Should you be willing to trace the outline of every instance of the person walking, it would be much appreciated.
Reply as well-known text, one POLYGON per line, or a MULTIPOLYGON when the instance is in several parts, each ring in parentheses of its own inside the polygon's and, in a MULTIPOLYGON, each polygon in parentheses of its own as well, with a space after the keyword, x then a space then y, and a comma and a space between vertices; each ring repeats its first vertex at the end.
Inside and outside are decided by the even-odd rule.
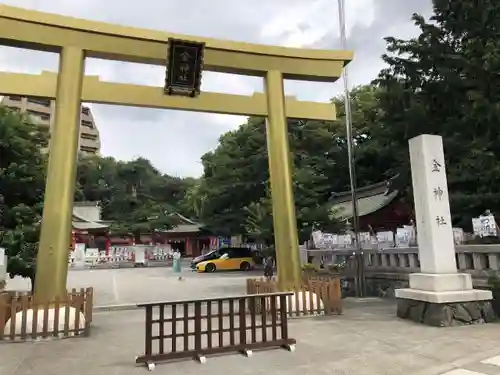
POLYGON ((270 256, 266 258, 264 268, 264 276, 268 279, 266 280, 271 280, 274 274, 274 260, 272 256, 270 256))
POLYGON ((179 250, 177 249, 176 249, 173 254, 173 263, 172 268, 174 273, 178 274, 178 280, 182 280, 182 276, 181 274, 182 270, 181 263, 181 254, 179 250))

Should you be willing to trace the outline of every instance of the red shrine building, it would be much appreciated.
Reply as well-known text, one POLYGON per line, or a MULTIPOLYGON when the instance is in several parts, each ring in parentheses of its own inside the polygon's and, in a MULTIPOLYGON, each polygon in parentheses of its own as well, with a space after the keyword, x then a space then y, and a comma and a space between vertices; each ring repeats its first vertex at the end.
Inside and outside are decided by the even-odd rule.
MULTIPOLYGON (((109 251, 112 246, 127 246, 135 244, 133 235, 125 236, 117 236, 110 233, 110 226, 113 222, 101 220, 101 209, 98 202, 75 202, 73 208, 72 227, 72 249, 76 243, 84 243, 88 247, 96 248, 109 251)), ((173 249, 178 249, 183 256, 194 257, 211 248, 218 243, 218 237, 205 231, 202 224, 194 222, 180 214, 175 213, 179 222, 178 225, 168 230, 159 230, 152 233, 147 233, 141 234, 140 239, 142 244, 153 245, 164 245, 173 249)))
POLYGON ((72 246, 73 250, 76 243, 84 243, 89 247, 98 248, 102 250, 108 250, 112 244, 108 235, 111 222, 108 222, 101 220, 101 209, 99 206, 98 202, 75 202, 73 206, 72 223, 72 246))
MULTIPOLYGON (((370 227, 374 232, 387 231, 396 231, 398 227, 410 224, 414 218, 413 210, 412 206, 400 199, 400 191, 394 188, 394 182, 397 177, 371 185, 361 187, 356 190, 358 203, 358 212, 360 228, 361 231, 370 231, 370 227)), ((352 221, 352 202, 351 191, 343 191, 345 192, 333 193, 330 203, 332 216, 341 221, 352 221)))

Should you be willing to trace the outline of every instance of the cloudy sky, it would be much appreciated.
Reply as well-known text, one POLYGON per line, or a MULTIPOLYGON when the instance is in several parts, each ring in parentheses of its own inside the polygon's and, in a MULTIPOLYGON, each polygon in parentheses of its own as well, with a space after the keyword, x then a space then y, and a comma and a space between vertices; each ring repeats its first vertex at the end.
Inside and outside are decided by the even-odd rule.
MULTIPOLYGON (((134 1, 112 0, 0 0, 4 4, 94 20, 179 33, 249 42, 297 47, 340 49, 336 0, 148 0, 134 1)), ((91 105, 102 137, 102 154, 125 160, 129 160, 139 156, 147 158, 163 172, 178 176, 200 176, 202 172, 201 155, 217 146, 219 136, 244 122, 244 117, 97 105, 91 105)), ((415 35, 416 30, 410 20, 411 14, 415 12, 430 16, 432 0, 346 0, 346 15, 348 47, 355 51, 355 60, 349 65, 350 85, 369 83, 383 66, 380 56, 386 49, 382 38, 386 36, 409 37, 415 35)), ((100 76, 101 80, 162 86, 164 81, 164 68, 90 59, 86 65, 86 73, 100 76)), ((48 70, 57 71, 57 55, 0 47, 0 70, 31 73, 48 70)), ((261 79, 206 72, 203 76, 202 90, 208 91, 249 95, 263 90, 261 79)), ((286 82, 286 95, 294 95, 303 100, 325 101, 342 91, 342 81, 331 84, 296 82, 286 82)))

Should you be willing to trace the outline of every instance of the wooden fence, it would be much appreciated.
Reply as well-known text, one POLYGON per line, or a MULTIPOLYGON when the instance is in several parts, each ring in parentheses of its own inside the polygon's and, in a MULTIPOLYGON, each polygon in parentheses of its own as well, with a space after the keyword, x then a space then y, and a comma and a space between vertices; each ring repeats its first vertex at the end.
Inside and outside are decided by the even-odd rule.
POLYGON ((40 303, 34 300, 32 294, 20 292, 0 292, 0 340, 24 340, 55 337, 57 338, 83 335, 88 336, 90 332, 90 328, 92 321, 93 297, 93 288, 84 289, 72 289, 65 298, 59 298, 49 303, 40 303))
MULTIPOLYGON (((287 314, 291 317, 318 315, 333 315, 342 313, 342 302, 340 282, 340 278, 322 277, 306 277, 300 285, 292 286, 290 294, 286 297, 287 314)), ((251 295, 256 294, 278 292, 277 280, 275 278, 271 279, 261 278, 263 279, 247 279, 247 293, 251 295)), ((257 305, 258 312, 261 310, 261 306, 257 305)))
POLYGON ((286 305, 286 298, 292 293, 270 293, 264 294, 197 300, 142 304, 137 306, 145 308, 145 349, 144 354, 136 358, 136 363, 142 363, 147 364, 150 370, 154 369, 155 362, 183 358, 192 358, 204 363, 206 355, 231 352, 239 352, 250 357, 253 349, 261 349, 275 347, 282 347, 294 351, 295 340, 288 337, 288 318, 285 310, 278 307, 286 305), (266 310, 257 315, 255 307, 257 302, 270 307, 266 310))

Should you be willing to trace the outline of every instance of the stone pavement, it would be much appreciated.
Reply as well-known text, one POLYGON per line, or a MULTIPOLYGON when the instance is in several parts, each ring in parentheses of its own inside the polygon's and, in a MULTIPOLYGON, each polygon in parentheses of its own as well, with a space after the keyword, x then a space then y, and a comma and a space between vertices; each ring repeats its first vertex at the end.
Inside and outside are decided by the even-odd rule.
MULTIPOLYGON (((158 364, 155 370, 157 374, 218 375, 223 371, 233 375, 262 374, 305 375, 310 374, 369 375, 500 375, 500 344, 500 324, 490 324, 443 328, 428 327, 395 318, 395 301, 373 299, 347 299, 343 316, 292 319, 290 326, 291 337, 297 339, 297 350, 293 354, 283 350, 256 352, 250 359, 236 354, 208 358, 208 362, 202 365, 192 361, 158 364)), ((144 313, 140 310, 95 313, 91 337, 43 342, 12 344, 0 343, 0 375, 55 375, 146 374, 147 368, 134 365, 134 358, 144 351, 144 313)), ((94 286, 97 305, 133 304, 140 302, 175 300, 244 294, 246 277, 261 275, 241 272, 208 274, 184 272, 185 280, 180 282, 169 268, 138 268, 129 269, 70 271, 68 278, 68 287, 94 286)), ((25 279, 9 280, 8 289, 26 289, 30 285, 25 279)))
MULTIPOLYGON (((94 306, 123 305, 157 301, 205 298, 221 296, 238 295, 245 293, 247 277, 262 277, 262 271, 239 272, 230 272, 210 274, 198 274, 186 268, 182 274, 185 280, 181 282, 177 281, 178 275, 173 273, 171 268, 152 267, 148 268, 101 269, 85 270, 70 270, 68 274, 68 288, 93 287, 95 297, 94 306)), ((7 289, 16 290, 29 290, 30 286, 29 280, 20 278, 8 280, 7 289)))
POLYGON ((479 375, 500 374, 500 356, 494 356, 468 365, 467 368, 463 368, 452 370, 442 375, 479 375))
MULTIPOLYGON (((192 361, 158 364, 154 372, 159 374, 214 375, 224 372, 233 375, 261 374, 292 375, 324 374, 351 375, 442 375, 457 375, 500 374, 500 367, 480 362, 499 355, 500 324, 478 325, 447 328, 432 328, 397 319, 395 315, 393 302, 375 299, 347 300, 345 312, 343 316, 292 319, 290 326, 291 336, 298 340, 296 352, 292 353, 282 350, 256 352, 249 358, 234 354, 208 358, 207 363, 202 365, 192 361)), ((102 312, 95 314, 92 335, 87 338, 16 344, 0 344, 0 375, 20 375, 43 374, 51 375, 116 374, 125 375, 146 374, 147 368, 134 365, 134 358, 143 352, 143 311, 102 312)))

